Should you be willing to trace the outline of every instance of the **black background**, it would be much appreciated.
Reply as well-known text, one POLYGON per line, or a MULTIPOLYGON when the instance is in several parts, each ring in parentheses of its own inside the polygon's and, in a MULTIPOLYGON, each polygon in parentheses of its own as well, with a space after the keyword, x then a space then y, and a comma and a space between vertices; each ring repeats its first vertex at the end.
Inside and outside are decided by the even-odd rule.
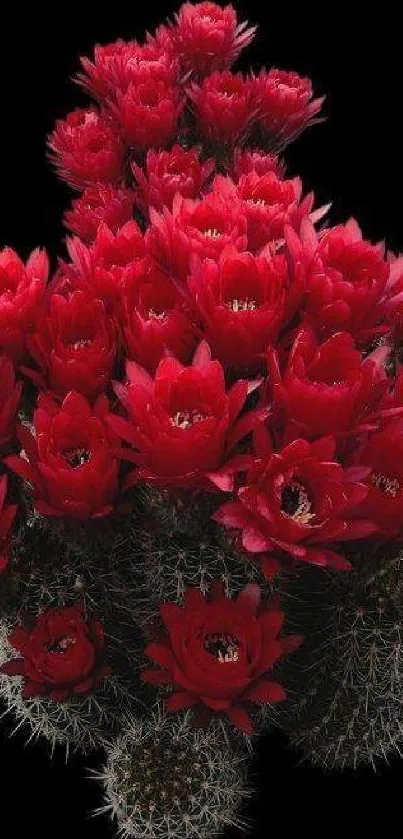
MULTIPOLYGON (((326 4, 316 9, 312 4, 278 4, 266 8, 266 3, 235 1, 240 16, 260 25, 258 39, 239 63, 242 69, 263 64, 293 69, 312 78, 319 94, 326 93, 328 122, 307 132, 288 153, 289 173, 302 175, 306 188, 314 188, 320 202, 333 200, 332 222, 356 216, 366 236, 376 241, 386 238, 388 249, 403 251, 401 200, 403 181, 401 116, 403 75, 397 12, 384 3, 373 11, 352 9, 349 3, 326 4)), ((172 0, 161 5, 152 0, 137 6, 69 4, 25 11, 19 6, 8 10, 9 20, 3 23, 0 46, 0 187, 0 246, 16 247, 24 258, 37 245, 47 246, 54 260, 63 251, 61 215, 68 203, 68 190, 55 177, 45 157, 45 137, 56 119, 87 100, 68 79, 78 70, 78 54, 90 54, 93 44, 141 35, 180 7, 172 0)), ((328 775, 298 763, 298 756, 288 751, 281 737, 263 741, 256 760, 259 794, 251 808, 257 829, 249 838, 270 836, 274 831, 312 833, 363 831, 378 818, 386 831, 395 816, 399 820, 399 794, 403 780, 403 764, 398 761, 374 775, 372 770, 353 775, 328 775)), ((20 733, 9 741, 7 722, 1 730, 2 819, 12 818, 9 830, 15 836, 38 835, 43 839, 67 835, 75 839, 113 835, 105 819, 88 819, 87 812, 100 803, 95 783, 83 780, 85 767, 96 767, 99 758, 73 759, 66 769, 62 753, 49 762, 41 745, 26 746, 20 733)))

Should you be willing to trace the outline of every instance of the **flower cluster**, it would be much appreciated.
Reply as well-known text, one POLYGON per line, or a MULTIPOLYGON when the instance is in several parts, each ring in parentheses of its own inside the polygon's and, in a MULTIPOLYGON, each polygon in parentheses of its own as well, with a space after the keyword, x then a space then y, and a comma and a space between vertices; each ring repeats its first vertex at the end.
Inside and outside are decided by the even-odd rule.
MULTIPOLYGON (((234 60, 253 38, 254 28, 239 22, 232 6, 185 2, 173 21, 145 39, 97 46, 92 59, 83 58, 78 82, 95 101, 58 121, 49 141, 50 155, 60 176, 78 192, 65 216, 68 254, 50 279, 46 253, 36 250, 25 263, 9 248, 0 252, 0 571, 6 564, 16 506, 5 500, 12 473, 27 483, 37 515, 85 521, 129 509, 134 488, 148 483, 193 502, 195 495, 207 497, 211 529, 238 551, 240 562, 251 559, 269 579, 283 563, 309 563, 341 570, 351 567, 344 548, 350 540, 403 540, 403 382, 401 369, 403 260, 365 239, 355 219, 337 226, 321 225, 330 205, 318 208, 299 177, 288 177, 280 153, 302 130, 318 121, 323 98, 315 96, 310 79, 275 68, 248 75, 233 70, 234 60)), ((195 706, 223 712, 244 731, 251 731, 245 702, 279 700, 284 691, 267 673, 293 642, 279 637, 283 617, 276 607, 259 608, 260 588, 249 586, 233 601, 214 586, 210 601, 191 589, 183 607, 166 603, 161 611, 167 634, 146 649, 148 656, 165 670, 144 672, 146 681, 173 686, 169 710, 195 706)), ((96 683, 102 639, 98 625, 87 626, 81 613, 40 615, 34 630, 17 630, 12 641, 23 657, 11 666, 26 679, 26 696, 43 692, 57 700, 96 683)))

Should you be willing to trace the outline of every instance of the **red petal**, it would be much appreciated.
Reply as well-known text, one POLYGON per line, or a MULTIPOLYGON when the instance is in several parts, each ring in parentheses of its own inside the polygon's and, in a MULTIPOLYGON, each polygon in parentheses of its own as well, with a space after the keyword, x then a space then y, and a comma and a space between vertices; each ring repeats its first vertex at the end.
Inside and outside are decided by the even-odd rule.
POLYGON ((248 583, 238 595, 237 600, 237 604, 246 609, 253 615, 256 614, 260 604, 261 596, 261 590, 259 585, 254 583, 248 583))
POLYGON ((286 694, 282 686, 276 682, 263 680, 256 683, 249 688, 244 695, 244 698, 254 702, 275 702, 282 701, 286 698, 286 694))
POLYGON ((166 706, 167 710, 171 712, 175 712, 192 707, 196 702, 195 698, 186 693, 176 693, 169 697, 166 702, 166 706))
POLYGON ((153 642, 146 647, 144 651, 145 655, 155 663, 170 670, 174 664, 174 657, 171 649, 167 646, 153 642))
POLYGON ((253 734, 253 725, 250 717, 246 710, 239 706, 233 706, 227 709, 226 714, 237 729, 249 735, 253 734))

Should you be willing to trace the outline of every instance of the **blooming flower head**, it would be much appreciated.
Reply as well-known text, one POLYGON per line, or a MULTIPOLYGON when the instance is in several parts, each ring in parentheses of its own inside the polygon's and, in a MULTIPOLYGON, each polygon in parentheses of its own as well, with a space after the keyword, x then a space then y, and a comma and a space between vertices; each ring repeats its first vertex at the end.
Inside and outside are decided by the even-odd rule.
POLYGON ((187 589, 183 608, 174 603, 165 603, 159 608, 165 627, 165 635, 148 645, 144 653, 162 669, 147 669, 142 672, 142 679, 151 684, 172 686, 172 692, 166 703, 167 710, 173 712, 201 706, 211 714, 218 713, 225 714, 236 727, 248 734, 252 733, 253 725, 248 712, 248 703, 272 703, 286 699, 286 694, 281 685, 273 679, 272 669, 282 656, 298 646, 302 639, 298 636, 279 637, 285 616, 273 603, 261 604, 261 590, 257 584, 248 584, 233 600, 225 596, 223 585, 219 583, 212 585, 211 595, 208 599, 196 588, 187 589))
POLYGON ((117 104, 110 107, 114 117, 118 121, 125 142, 140 150, 144 150, 154 147, 164 146, 172 141, 177 129, 178 120, 183 108, 183 102, 177 87, 169 86, 161 80, 150 78, 141 82, 130 84, 126 91, 117 91, 117 104))
POLYGON ((26 353, 26 337, 32 329, 42 305, 49 269, 49 264, 46 252, 39 249, 33 251, 25 265, 14 250, 6 247, 0 254, 0 351, 6 352, 17 364, 23 360, 26 353))
POLYGON ((81 57, 81 63, 84 73, 79 74, 78 79, 79 83, 94 96, 103 103, 116 101, 117 92, 127 91, 128 87, 148 80, 159 80, 170 86, 175 84, 178 78, 178 61, 172 56, 172 50, 168 51, 156 42, 142 45, 135 41, 125 42, 121 39, 105 46, 97 45, 94 51, 94 60, 90 61, 87 57, 81 57))
POLYGON ((198 129, 202 135, 214 143, 234 145, 238 141, 246 136, 255 117, 256 111, 253 106, 251 93, 250 82, 244 79, 241 73, 234 74, 228 71, 211 73, 200 85, 193 83, 188 92, 197 124, 198 129))
POLYGON ((246 226, 246 219, 239 202, 232 200, 216 191, 210 193, 202 199, 185 199, 178 195, 174 197, 172 214, 165 209, 161 215, 153 210, 150 212, 151 224, 146 233, 146 242, 151 252, 162 267, 178 279, 185 281, 189 272, 190 256, 195 253, 202 259, 217 259, 222 251, 229 245, 234 245, 238 251, 246 250, 247 245, 246 226))
POLYGON ((199 158, 199 151, 196 147, 185 150, 181 145, 174 145, 170 150, 157 150, 151 149, 147 154, 144 170, 133 161, 132 168, 137 184, 136 197, 144 213, 148 215, 150 206, 160 211, 164 206, 171 210, 175 194, 178 193, 185 198, 198 198, 215 165, 213 160, 201 162, 199 158))
POLYGON ((193 270, 188 279, 188 285, 205 337, 215 356, 226 368, 243 375, 252 375, 263 368, 265 354, 269 344, 276 340, 283 320, 287 275, 287 265, 284 257, 278 256, 271 259, 238 252, 231 247, 221 254, 218 262, 207 260, 201 261, 194 258, 192 262, 193 270))
POLYGON ((8 484, 7 477, 1 474, 0 479, 0 573, 4 571, 9 561, 9 551, 11 543, 11 531, 17 510, 17 505, 5 503, 6 499, 8 484))
POLYGON ((280 150, 299 135, 305 128, 317 121, 316 117, 323 103, 323 98, 312 99, 313 93, 311 79, 301 77, 296 73, 273 68, 268 71, 264 69, 256 76, 252 76, 251 87, 254 103, 259 112, 258 125, 265 138, 265 144, 270 143, 271 149, 280 150))
POLYGON ((0 354, 0 448, 8 443, 14 435, 16 418, 22 390, 22 383, 16 380, 14 366, 10 358, 4 354, 0 354))
POLYGON ((383 312, 383 299, 389 274, 389 266, 384 257, 382 246, 373 245, 363 239, 360 229, 354 220, 328 230, 319 238, 309 220, 305 219, 301 225, 300 240, 290 240, 290 261, 304 266, 306 279, 306 318, 322 336, 327 337, 337 330, 349 331, 360 344, 367 344, 375 337, 385 331, 381 323, 383 312))
POLYGON ((283 370, 280 353, 271 347, 268 353, 268 385, 275 415, 275 427, 281 430, 282 439, 301 437, 312 439, 329 435, 342 438, 346 434, 371 428, 371 421, 376 423, 377 410, 382 408, 382 400, 390 384, 385 369, 385 361, 389 352, 388 347, 381 347, 365 359, 357 349, 353 338, 348 332, 338 332, 320 344, 312 329, 304 327, 298 331, 283 370))
POLYGON ((121 187, 114 187, 110 185, 97 184, 86 189, 81 197, 72 202, 72 208, 65 213, 64 220, 66 227, 80 238, 84 243, 91 244, 96 238, 99 226, 104 223, 112 233, 116 234, 119 228, 132 219, 135 196, 131 190, 121 187))
POLYGON ((247 22, 238 25, 236 12, 231 4, 223 7, 211 2, 205 2, 194 4, 186 1, 175 16, 176 25, 172 30, 175 48, 180 60, 181 65, 184 70, 191 71, 198 75, 206 75, 218 70, 222 70, 231 66, 241 51, 252 41, 257 27, 249 27, 247 22))
POLYGON ((253 172, 240 176, 236 189, 237 195, 241 199, 247 219, 248 248, 255 252, 260 250, 273 240, 275 244, 283 241, 286 223, 299 230, 302 219, 310 213, 313 203, 313 194, 308 195, 300 204, 302 185, 300 178, 285 180, 278 177, 272 170, 263 175, 253 172))
POLYGON ((364 481, 367 487, 367 495, 358 509, 357 514, 373 519, 378 527, 380 534, 383 538, 401 540, 403 536, 403 423, 401 419, 397 419, 388 423, 384 427, 370 435, 368 440, 361 445, 351 461, 356 469, 364 471, 364 481))
POLYGON ((101 300, 94 298, 82 291, 77 290, 68 297, 52 293, 48 311, 44 311, 43 316, 29 340, 29 350, 40 371, 39 376, 32 370, 32 376, 40 387, 51 390, 60 395, 65 395, 70 391, 75 389, 91 400, 107 388, 112 373, 117 347, 117 334, 114 321, 107 313, 101 300))
POLYGON ((343 555, 333 549, 333 543, 371 535, 377 528, 372 520, 360 518, 352 519, 355 507, 367 496, 367 487, 359 481, 359 471, 352 477, 334 460, 335 442, 330 438, 322 438, 312 443, 302 439, 297 439, 278 452, 267 453, 252 466, 247 475, 246 484, 238 490, 236 500, 223 505, 212 517, 227 528, 241 529, 242 533, 242 545, 245 550, 257 554, 287 554, 299 561, 340 569, 350 568, 349 564, 343 555))
POLYGON ((240 379, 227 393, 223 369, 218 361, 212 361, 208 345, 203 341, 197 349, 191 365, 186 367, 172 357, 162 359, 153 378, 134 362, 127 362, 128 385, 115 383, 116 392, 128 414, 127 420, 111 414, 109 421, 114 431, 138 451, 127 455, 139 467, 133 480, 143 479, 164 486, 175 485, 181 487, 217 486, 224 491, 231 488, 233 474, 244 460, 230 457, 238 442, 268 415, 265 409, 251 411, 239 417, 248 395, 249 383, 240 379))
POLYGON ((70 281, 70 289, 81 289, 89 294, 102 300, 108 311, 114 311, 120 302, 122 281, 128 268, 132 268, 135 262, 144 258, 146 254, 143 235, 135 220, 130 220, 114 234, 103 222, 99 228, 95 240, 91 246, 84 245, 78 238, 74 238, 68 242, 68 251, 71 258, 71 264, 63 266, 65 273, 70 281))
POLYGON ((196 330, 189 313, 185 307, 184 299, 170 277, 151 259, 146 259, 135 264, 132 270, 127 272, 122 288, 121 325, 128 357, 153 374, 167 349, 184 364, 191 359, 197 343, 196 330))
POLYGON ((32 625, 26 628, 16 627, 11 633, 9 640, 12 647, 20 653, 20 657, 11 659, 1 667, 0 673, 11 676, 23 676, 24 682, 22 697, 27 698, 43 695, 57 702, 61 702, 74 695, 86 694, 94 690, 109 672, 109 668, 104 664, 104 634, 102 625, 98 620, 86 619, 82 605, 78 604, 70 607, 48 609, 36 618, 32 625))
POLYGON ((277 156, 258 149, 250 149, 236 146, 234 150, 232 168, 229 172, 237 182, 242 175, 247 175, 253 172, 260 176, 266 175, 269 172, 273 172, 279 178, 284 177, 285 168, 284 164, 277 156))
POLYGON ((106 422, 106 416, 109 412, 108 400, 100 395, 92 408, 82 395, 71 391, 60 406, 47 394, 40 396, 34 415, 34 436, 23 425, 18 432, 23 449, 20 456, 10 455, 5 459, 6 465, 32 485, 35 508, 42 515, 71 517, 84 520, 109 514, 117 504, 119 493, 119 464, 114 452, 115 440, 106 422))
POLYGON ((75 188, 81 189, 98 182, 106 184, 116 182, 121 176, 123 165, 123 145, 115 126, 108 120, 94 109, 77 109, 69 114, 65 120, 57 120, 55 128, 49 139, 49 146, 51 150, 51 158, 61 178, 75 188))

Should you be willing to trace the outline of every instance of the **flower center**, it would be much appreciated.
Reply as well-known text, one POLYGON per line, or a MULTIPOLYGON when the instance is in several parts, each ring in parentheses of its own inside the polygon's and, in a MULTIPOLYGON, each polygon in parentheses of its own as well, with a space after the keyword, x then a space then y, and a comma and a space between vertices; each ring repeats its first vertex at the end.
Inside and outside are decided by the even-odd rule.
POLYGON ((285 486, 282 491, 281 496, 281 510, 288 516, 292 518, 299 523, 306 524, 315 516, 312 510, 312 504, 304 487, 295 482, 285 486))
POLYGON ((63 457, 72 468, 78 468, 87 463, 88 463, 91 458, 91 454, 89 450, 83 447, 74 449, 68 450, 63 453, 63 457))
POLYGON ((227 307, 234 312, 247 311, 252 311, 256 309, 258 305, 256 300, 246 298, 242 299, 238 298, 234 298, 226 303, 227 307))
POLYGON ((171 418, 172 425, 179 428, 184 429, 188 429, 196 423, 206 419, 205 415, 196 409, 186 410, 176 412, 171 418))
POLYGON ((55 639, 48 644, 47 649, 48 652, 56 653, 60 653, 64 654, 70 646, 72 646, 76 643, 76 639, 68 636, 62 636, 55 639))
POLYGON ((150 308, 147 313, 148 319, 152 319, 163 320, 166 315, 166 311, 158 312, 153 308, 150 308))
POLYGON ((209 228, 204 231, 203 231, 205 236, 209 238, 216 238, 220 237, 221 233, 217 228, 209 228))
POLYGON ((239 657, 239 642, 236 637, 228 633, 222 633, 220 634, 212 634, 206 636, 204 646, 206 651, 217 659, 221 663, 233 663, 238 661, 239 657))
POLYGON ((401 488, 400 481, 396 478, 392 478, 386 475, 378 473, 373 473, 371 477, 371 481, 374 486, 382 492, 387 495, 389 495, 394 498, 396 497, 401 488))
POLYGON ((91 339, 87 338, 82 338, 75 341, 68 344, 68 345, 71 349, 78 350, 82 349, 90 345, 91 343, 91 339))
POLYGON ((256 206, 266 206, 267 202, 262 198, 249 198, 246 203, 256 206))

